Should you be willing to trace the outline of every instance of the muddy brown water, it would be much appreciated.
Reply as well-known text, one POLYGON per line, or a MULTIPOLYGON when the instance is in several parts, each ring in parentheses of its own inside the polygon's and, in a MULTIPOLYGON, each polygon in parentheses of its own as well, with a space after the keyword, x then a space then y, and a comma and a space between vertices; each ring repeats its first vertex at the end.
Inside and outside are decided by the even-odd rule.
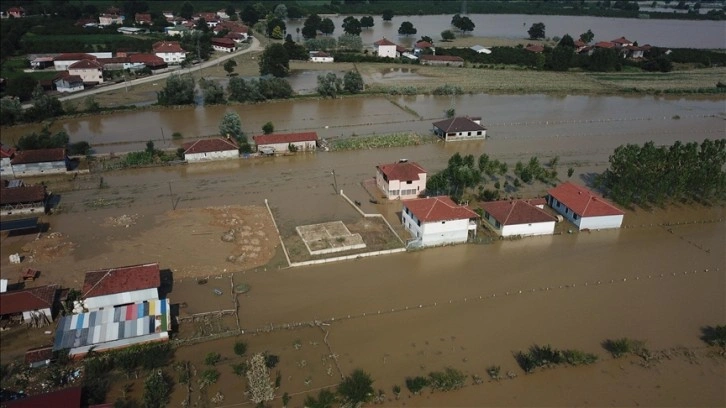
MULTIPOLYGON (((722 119, 705 118, 712 115, 723 115, 726 111, 723 100, 719 98, 619 97, 593 96, 501 95, 476 94, 452 97, 430 96, 351 98, 332 100, 279 101, 267 104, 197 107, 137 111, 57 120, 51 127, 52 131, 66 130, 72 142, 84 140, 89 142, 97 153, 119 153, 144 149, 147 141, 154 141, 156 147, 174 149, 184 141, 171 141, 171 134, 179 131, 186 140, 218 134, 218 125, 225 112, 233 111, 239 114, 248 137, 258 134, 265 122, 272 121, 277 132, 316 131, 321 138, 349 137, 412 131, 430 135, 432 122, 441 119, 447 109, 454 108, 459 115, 479 116, 493 138, 513 138, 518 139, 549 138, 548 143, 564 140, 599 140, 603 138, 633 139, 633 135, 648 135, 657 142, 667 143, 672 139, 669 134, 687 141, 692 135, 693 119, 707 127, 703 137, 716 137, 713 132, 723 130, 722 119)), ((22 135, 39 130, 40 124, 4 128, 0 137, 4 144, 14 144, 22 135)), ((392 74, 409 75, 403 71, 392 74)))
MULTIPOLYGON (((468 16, 476 25, 475 29, 467 35, 478 37, 493 37, 517 39, 527 38, 527 31, 533 23, 544 22, 547 37, 561 37, 567 33, 575 38, 589 29, 596 35, 594 41, 609 41, 623 36, 642 45, 647 44, 665 47, 708 48, 726 48, 724 32, 726 25, 723 21, 702 21, 610 18, 583 16, 515 15, 488 14, 469 14, 468 16)), ((440 41, 440 33, 445 30, 454 30, 450 24, 452 15, 410 15, 408 16, 396 16, 389 22, 384 22, 380 16, 374 16, 374 27, 362 30, 361 35, 363 44, 370 47, 376 41, 385 37, 408 48, 423 35, 429 36, 436 41, 440 41), (397 31, 403 21, 410 21, 418 31, 416 35, 408 36, 400 36, 397 31)), ((330 16, 336 27, 333 35, 337 37, 343 33, 341 26, 347 15, 330 16)), ((296 20, 287 22, 287 31, 296 39, 296 28, 301 28, 305 20, 296 20)))

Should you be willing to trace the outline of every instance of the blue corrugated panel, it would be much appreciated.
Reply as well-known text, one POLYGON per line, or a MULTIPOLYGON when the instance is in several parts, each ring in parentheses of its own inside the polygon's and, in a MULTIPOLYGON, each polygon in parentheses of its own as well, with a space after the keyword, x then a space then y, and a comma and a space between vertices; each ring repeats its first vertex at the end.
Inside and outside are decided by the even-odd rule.
POLYGON ((118 332, 116 338, 116 339, 120 339, 124 338, 125 332, 125 322, 119 322, 118 327, 118 332))
POLYGON ((114 322, 118 322, 122 321, 121 314, 121 309, 124 309, 122 308, 114 308, 114 316, 113 320, 114 322))
POLYGON ((85 316, 85 314, 80 314, 78 315, 77 324, 75 328, 76 329, 78 330, 83 328, 83 323, 85 316))

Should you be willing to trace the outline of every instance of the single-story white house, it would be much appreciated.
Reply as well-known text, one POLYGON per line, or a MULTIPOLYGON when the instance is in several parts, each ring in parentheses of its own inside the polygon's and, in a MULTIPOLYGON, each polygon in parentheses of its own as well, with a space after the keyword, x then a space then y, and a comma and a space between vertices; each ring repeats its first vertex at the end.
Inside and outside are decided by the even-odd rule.
POLYGON ((269 150, 279 153, 289 152, 292 145, 298 151, 311 151, 317 148, 318 137, 316 132, 303 132, 301 133, 279 134, 273 134, 252 136, 258 151, 269 150))
POLYGON ((64 74, 54 81, 55 86, 57 91, 61 93, 69 93, 82 91, 85 88, 83 79, 81 76, 77 75, 64 74))
POLYGON ((548 191, 548 204, 555 210, 577 226, 579 230, 589 229, 590 230, 620 228, 624 217, 624 212, 608 201, 585 188, 574 184, 570 182, 565 182, 548 191))
POLYGON ((542 209, 547 202, 544 198, 532 200, 506 200, 487 202, 482 204, 483 216, 483 220, 502 237, 520 236, 553 235, 557 219, 542 209))
POLYGON ((211 42, 213 50, 224 52, 228 52, 230 53, 236 51, 236 44, 237 44, 234 40, 230 38, 223 37, 221 38, 212 38, 211 42))
POLYGON ((8 176, 12 175, 12 171, 11 160, 15 157, 16 149, 13 147, 9 147, 5 145, 0 144, 0 176, 8 176))
POLYGON ((448 55, 421 55, 420 60, 422 65, 452 66, 453 67, 463 67, 465 62, 461 57, 448 55))
POLYGON ((15 156, 11 161, 12 171, 15 177, 38 175, 47 174, 63 173, 67 171, 67 157, 64 148, 53 148, 49 149, 26 150, 16 152, 15 156))
POLYGON ((224 159, 239 158, 239 147, 234 140, 227 138, 213 138, 209 139, 201 139, 183 144, 184 152, 184 157, 187 162, 195 162, 224 159))
POLYGON ((385 164, 376 166, 376 183, 379 188, 389 200, 400 199, 410 199, 415 198, 425 191, 426 185, 427 173, 418 163, 401 160, 395 163, 385 164))
POLYGON ((310 51, 309 54, 311 63, 312 62, 330 63, 334 62, 334 57, 329 54, 323 51, 310 51))
POLYGON ((26 185, 18 178, 13 180, 2 180, 0 187, 0 208, 2 215, 6 215, 30 213, 43 213, 45 209, 46 200, 48 196, 44 185, 26 185))
POLYGON ((5 292, 0 293, 0 318, 5 319, 17 319, 17 321, 29 324, 34 322, 39 326, 44 326, 53 322, 53 315, 55 307, 58 285, 46 285, 28 289, 5 292))
POLYGON ((405 49, 392 42, 384 37, 381 40, 374 42, 374 46, 375 54, 380 57, 398 58, 405 49))
POLYGON ((168 64, 182 64, 180 63, 186 59, 186 52, 177 41, 160 41, 152 44, 152 52, 157 56, 163 59, 168 64))
POLYGON ((447 195, 403 201, 402 222, 413 238, 408 245, 410 247, 443 245, 467 242, 470 230, 476 232, 478 215, 470 209, 454 203, 447 195))
POLYGON ((477 117, 456 117, 432 123, 433 125, 433 133, 446 141, 458 141, 465 140, 486 139, 486 128, 481 125, 481 118, 477 117))
POLYGON ((492 52, 492 50, 483 46, 479 45, 475 45, 469 48, 476 52, 482 54, 491 54, 492 52))

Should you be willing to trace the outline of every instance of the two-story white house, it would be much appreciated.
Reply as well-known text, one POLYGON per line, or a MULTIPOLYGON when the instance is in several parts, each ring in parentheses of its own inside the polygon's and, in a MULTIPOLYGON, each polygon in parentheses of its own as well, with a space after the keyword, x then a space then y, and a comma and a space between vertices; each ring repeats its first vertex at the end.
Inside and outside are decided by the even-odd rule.
POLYGON ((533 200, 506 200, 486 202, 482 204, 483 218, 496 233, 503 237, 520 236, 553 235, 556 222, 556 218, 544 210, 546 199, 535 199, 533 200))
POLYGON ((68 72, 70 76, 77 76, 81 78, 84 84, 99 84, 104 82, 103 73, 103 65, 96 60, 88 60, 84 59, 73 64, 68 67, 68 72))
POLYGON ((565 182, 548 191, 548 204, 556 211, 577 226, 579 230, 589 229, 594 230, 603 229, 620 228, 624 217, 624 212, 608 201, 585 188, 574 184, 570 182, 565 182))
POLYGON ((378 41, 374 42, 375 55, 382 57, 396 58, 400 57, 402 51, 406 51, 401 47, 394 43, 384 37, 384 38, 378 41))
POLYGON ((446 245, 467 242, 470 230, 476 232, 478 215, 470 209, 454 203, 447 195, 427 198, 417 199, 403 201, 402 222, 413 238, 407 246, 411 247, 446 245))
POLYGON ((379 188, 389 200, 400 199, 410 199, 415 198, 425 191, 427 178, 427 173, 418 163, 401 160, 395 163, 384 164, 376 166, 376 184, 379 188))
POLYGON ((186 57, 186 51, 180 46, 179 42, 175 41, 160 41, 152 44, 152 50, 155 55, 163 59, 165 63, 170 64, 180 64, 186 57))

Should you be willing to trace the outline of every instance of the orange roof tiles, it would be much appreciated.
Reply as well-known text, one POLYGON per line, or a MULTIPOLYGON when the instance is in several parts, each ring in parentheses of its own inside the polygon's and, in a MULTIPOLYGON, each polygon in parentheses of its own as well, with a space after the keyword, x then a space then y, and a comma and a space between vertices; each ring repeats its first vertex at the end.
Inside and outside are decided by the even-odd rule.
POLYGON ((556 199, 577 214, 583 217, 597 216, 624 215, 623 211, 616 207, 608 201, 585 188, 574 184, 570 182, 565 182, 554 188, 549 190, 548 194, 556 199))
POLYGON ((204 153, 221 151, 238 150, 239 148, 233 140, 221 138, 213 138, 209 139, 202 139, 182 144, 186 154, 204 153))
POLYGON ((539 208, 533 203, 528 200, 502 200, 483 203, 481 208, 484 210, 503 225, 514 225, 556 221, 556 218, 539 208))
POLYGON ((160 278, 160 269, 157 263, 146 264, 105 269, 87 272, 85 278, 82 293, 83 298, 94 297, 159 287, 161 283, 160 278))
POLYGON ((39 310, 48 308, 52 308, 55 298, 56 292, 60 286, 56 285, 47 285, 28 289, 0 293, 0 315, 5 315, 19 313, 27 311, 39 310))
POLYGON ((476 218, 480 218, 475 212, 464 206, 457 205, 448 196, 438 196, 426 198, 409 200, 404 201, 404 206, 410 210, 416 218, 422 222, 433 222, 455 220, 476 218))
POLYGON ((386 164, 375 166, 380 172, 386 176, 388 180, 407 181, 420 180, 419 174, 427 172, 417 163, 413 162, 396 162, 398 163, 386 164))

